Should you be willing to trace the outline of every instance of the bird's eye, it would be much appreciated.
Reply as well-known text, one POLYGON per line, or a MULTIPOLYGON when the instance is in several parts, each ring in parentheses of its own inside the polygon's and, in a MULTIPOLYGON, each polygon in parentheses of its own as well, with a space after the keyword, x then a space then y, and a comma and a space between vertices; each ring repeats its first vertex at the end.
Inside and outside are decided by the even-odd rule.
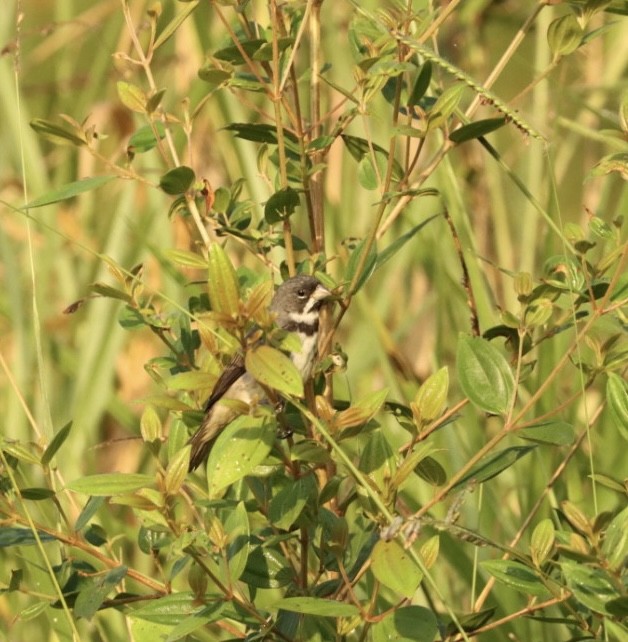
POLYGON ((302 288, 297 291, 298 298, 304 298, 306 297, 306 293, 305 289, 302 288))

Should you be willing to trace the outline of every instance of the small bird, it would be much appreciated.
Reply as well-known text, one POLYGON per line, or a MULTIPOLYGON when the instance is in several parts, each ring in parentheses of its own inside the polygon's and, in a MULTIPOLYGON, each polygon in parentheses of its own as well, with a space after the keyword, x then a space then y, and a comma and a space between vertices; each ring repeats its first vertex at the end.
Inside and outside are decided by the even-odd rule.
MULTIPOLYGON (((324 302, 332 293, 314 277, 301 275, 286 280, 277 290, 270 304, 270 311, 276 315, 276 324, 281 329, 296 333, 301 341, 301 351, 290 353, 290 357, 305 382, 310 377, 317 352, 320 309, 324 302)), ((187 443, 192 445, 189 470, 194 470, 208 457, 211 446, 218 433, 240 414, 233 404, 221 403, 221 400, 235 400, 250 405, 267 399, 264 390, 246 370, 243 354, 237 353, 218 379, 204 407, 205 415, 199 428, 187 443)))

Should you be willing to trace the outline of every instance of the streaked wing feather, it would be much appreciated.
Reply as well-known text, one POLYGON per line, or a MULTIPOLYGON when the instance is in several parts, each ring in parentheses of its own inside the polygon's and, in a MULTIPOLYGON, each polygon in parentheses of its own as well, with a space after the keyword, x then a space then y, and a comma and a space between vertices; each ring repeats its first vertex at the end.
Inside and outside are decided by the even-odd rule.
POLYGON ((232 385, 246 372, 244 364, 243 354, 237 353, 225 368, 219 377, 212 391, 205 404, 204 408, 205 414, 222 398, 232 385))

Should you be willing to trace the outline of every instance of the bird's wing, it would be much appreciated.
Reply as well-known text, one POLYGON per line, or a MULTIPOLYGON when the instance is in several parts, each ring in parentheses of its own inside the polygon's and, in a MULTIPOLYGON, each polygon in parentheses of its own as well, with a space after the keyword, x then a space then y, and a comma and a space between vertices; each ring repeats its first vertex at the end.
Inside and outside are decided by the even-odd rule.
POLYGON ((243 355, 240 353, 236 353, 222 372, 217 381, 210 395, 205 404, 204 411, 207 413, 225 394, 234 383, 246 372, 245 368, 243 355))

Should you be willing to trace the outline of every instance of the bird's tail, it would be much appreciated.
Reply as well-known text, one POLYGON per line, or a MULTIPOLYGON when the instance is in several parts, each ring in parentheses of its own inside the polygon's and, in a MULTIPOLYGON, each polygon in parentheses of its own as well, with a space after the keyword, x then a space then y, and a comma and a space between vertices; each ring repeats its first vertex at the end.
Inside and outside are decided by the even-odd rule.
POLYGON ((207 414, 196 433, 190 438, 188 442, 191 446, 191 451, 189 467, 190 472, 194 470, 204 462, 207 458, 211 449, 215 436, 208 428, 209 418, 207 414))

